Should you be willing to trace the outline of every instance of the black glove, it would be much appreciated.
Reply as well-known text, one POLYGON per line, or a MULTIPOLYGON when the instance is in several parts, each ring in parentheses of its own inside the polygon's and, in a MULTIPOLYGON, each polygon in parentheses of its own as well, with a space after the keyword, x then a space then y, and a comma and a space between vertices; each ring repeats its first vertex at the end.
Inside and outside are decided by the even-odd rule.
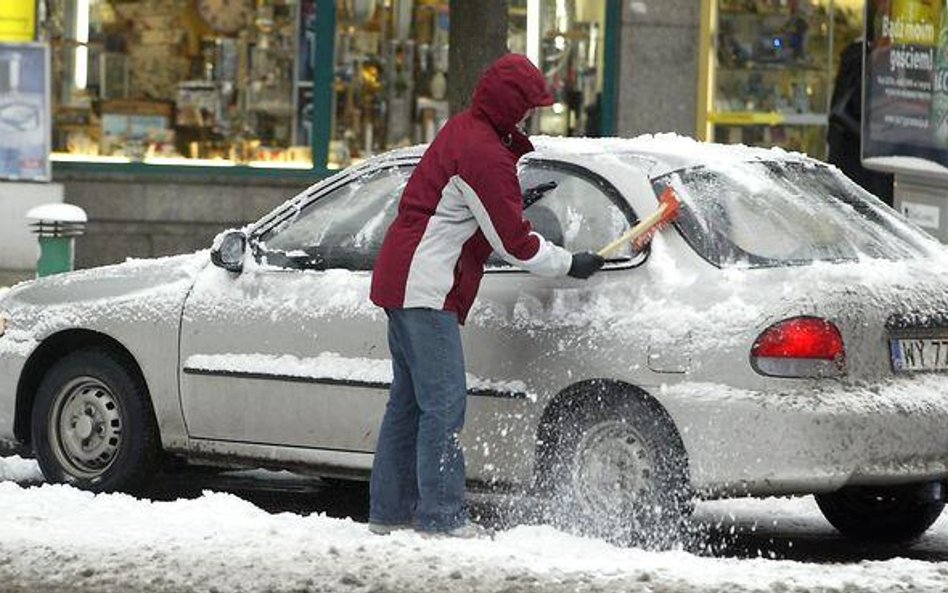
POLYGON ((572 277, 582 279, 587 279, 604 266, 605 260, 597 254, 589 252, 581 252, 572 254, 572 262, 567 274, 572 277))

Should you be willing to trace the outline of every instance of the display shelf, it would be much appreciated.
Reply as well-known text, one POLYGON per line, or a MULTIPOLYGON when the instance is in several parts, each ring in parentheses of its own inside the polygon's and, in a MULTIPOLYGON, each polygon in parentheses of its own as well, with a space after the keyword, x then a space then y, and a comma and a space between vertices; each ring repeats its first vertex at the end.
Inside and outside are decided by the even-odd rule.
POLYGON ((702 14, 702 62, 708 70, 701 77, 701 97, 698 117, 699 135, 704 139, 721 142, 738 142, 803 150, 818 158, 825 158, 825 136, 837 55, 861 26, 850 22, 862 18, 848 3, 840 10, 840 0, 801 0, 789 3, 766 0, 736 2, 724 0, 704 0, 702 14))

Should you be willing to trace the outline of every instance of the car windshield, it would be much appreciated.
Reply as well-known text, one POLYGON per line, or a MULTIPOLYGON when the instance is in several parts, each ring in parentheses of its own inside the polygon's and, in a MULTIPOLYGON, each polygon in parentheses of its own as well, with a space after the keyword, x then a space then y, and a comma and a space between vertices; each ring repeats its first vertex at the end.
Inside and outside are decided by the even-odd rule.
POLYGON ((711 263, 723 267, 767 267, 802 264, 818 261, 843 261, 863 258, 908 259, 930 256, 938 245, 925 233, 904 220, 879 200, 861 188, 837 170, 818 163, 793 161, 754 161, 726 165, 719 168, 699 167, 681 170, 663 176, 653 181, 657 196, 669 185, 674 188, 683 203, 677 226, 694 249, 711 263))

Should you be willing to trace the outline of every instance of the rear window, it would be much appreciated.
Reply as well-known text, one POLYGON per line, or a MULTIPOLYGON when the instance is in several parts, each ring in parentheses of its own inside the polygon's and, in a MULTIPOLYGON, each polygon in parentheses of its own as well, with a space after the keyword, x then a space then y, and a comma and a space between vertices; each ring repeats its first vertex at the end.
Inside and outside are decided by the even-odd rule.
POLYGON ((939 245, 925 233, 904 220, 891 209, 836 170, 818 163, 791 161, 729 163, 721 168, 700 167, 676 171, 656 179, 654 185, 657 196, 669 185, 675 189, 683 203, 677 226, 694 249, 713 264, 723 267, 764 267, 805 264, 816 261, 843 261, 863 258, 906 259, 930 256, 939 245))

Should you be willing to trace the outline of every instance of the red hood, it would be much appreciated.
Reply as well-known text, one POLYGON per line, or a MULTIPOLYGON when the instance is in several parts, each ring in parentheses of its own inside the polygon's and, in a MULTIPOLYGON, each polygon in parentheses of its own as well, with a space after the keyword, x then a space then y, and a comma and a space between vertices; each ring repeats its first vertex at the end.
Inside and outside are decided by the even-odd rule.
POLYGON ((486 118, 500 134, 514 132, 516 125, 530 108, 545 106, 553 104, 553 97, 548 91, 546 81, 543 75, 525 56, 518 54, 507 54, 494 62, 482 75, 474 94, 471 108, 474 113, 486 118))

